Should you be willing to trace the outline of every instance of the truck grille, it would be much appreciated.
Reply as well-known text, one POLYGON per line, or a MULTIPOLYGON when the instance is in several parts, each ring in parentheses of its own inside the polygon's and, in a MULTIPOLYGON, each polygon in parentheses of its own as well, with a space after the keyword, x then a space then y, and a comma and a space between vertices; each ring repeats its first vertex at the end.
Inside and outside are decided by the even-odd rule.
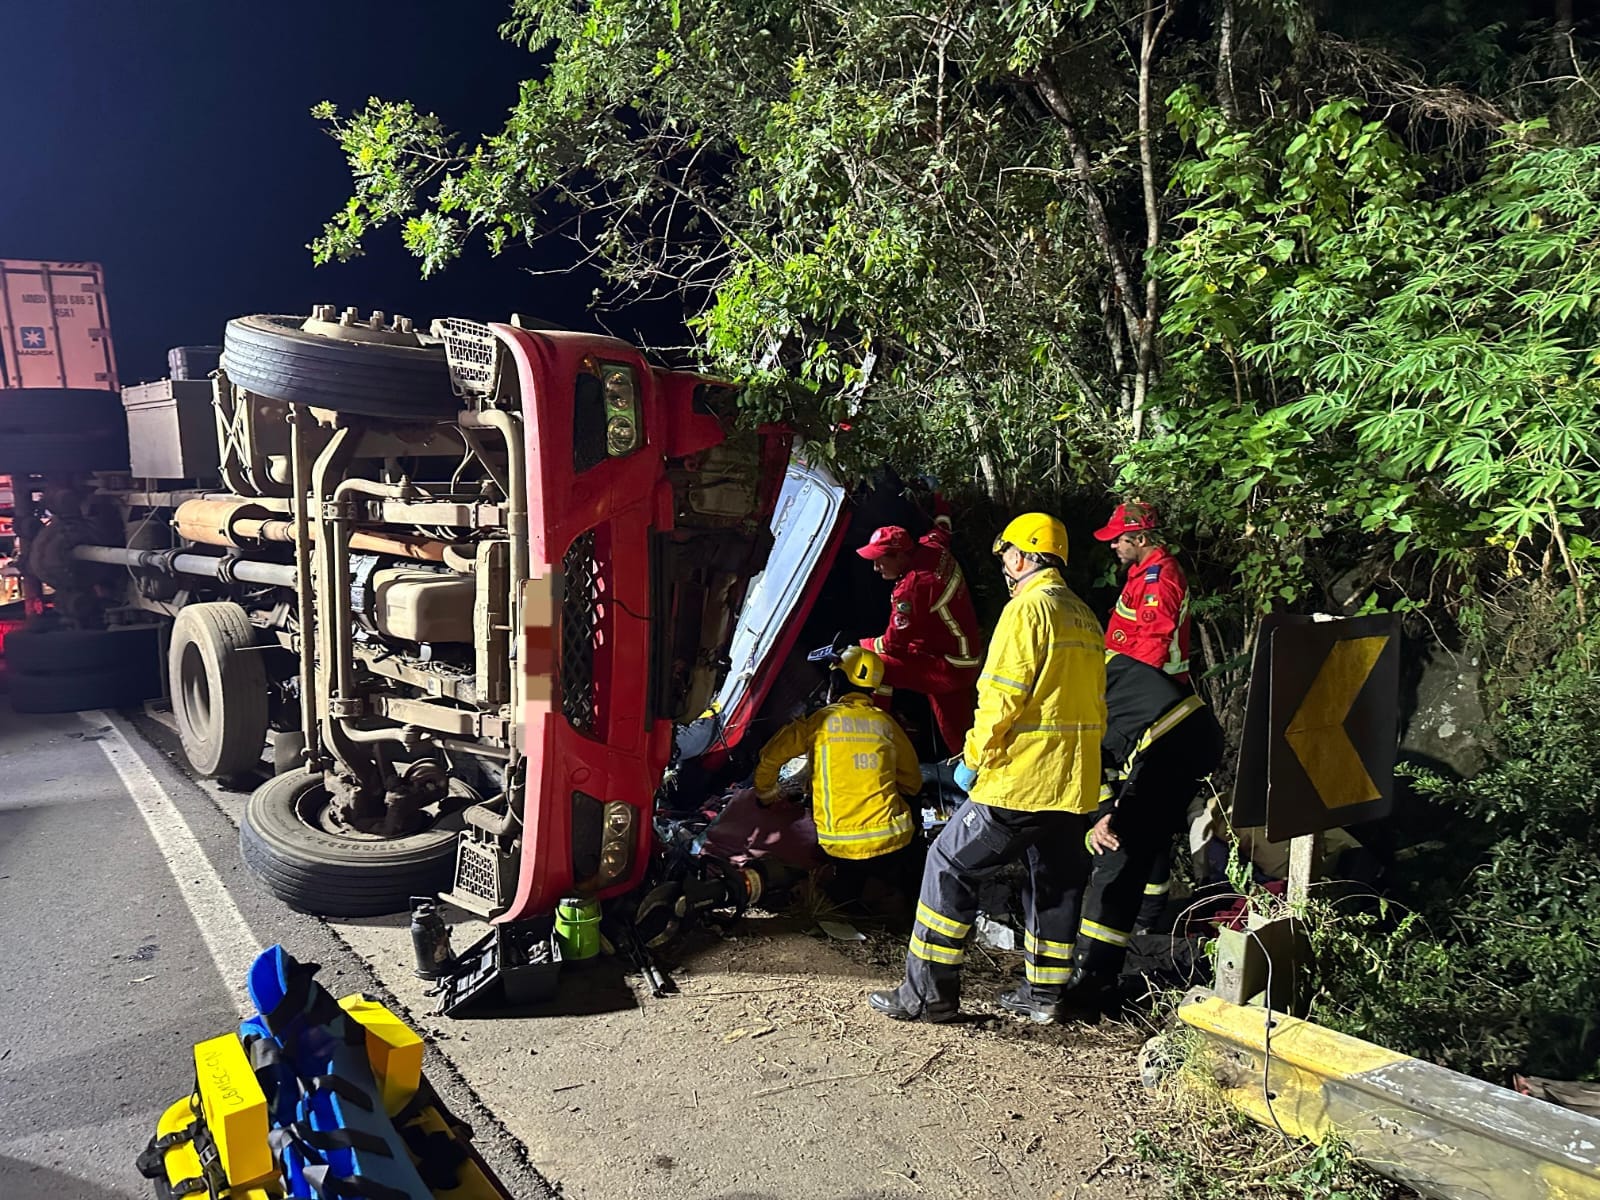
POLYGON ((595 554, 595 534, 590 530, 574 540, 563 558, 564 583, 562 595, 560 681, 562 711, 573 726, 584 733, 595 733, 598 724, 594 664, 599 628, 601 591, 599 566, 595 554))

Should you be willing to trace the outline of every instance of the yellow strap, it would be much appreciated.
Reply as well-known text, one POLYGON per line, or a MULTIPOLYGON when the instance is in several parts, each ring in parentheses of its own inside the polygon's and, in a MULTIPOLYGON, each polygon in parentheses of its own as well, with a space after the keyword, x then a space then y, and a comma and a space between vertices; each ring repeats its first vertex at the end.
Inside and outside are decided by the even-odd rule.
POLYGON ((1171 883, 1170 879, 1162 883, 1158 884, 1146 883, 1144 890, 1144 895, 1149 896, 1166 895, 1170 893, 1171 883))
POLYGON ((1031 962, 1025 962, 1025 977, 1031 983, 1052 985, 1068 983, 1073 967, 1054 967, 1038 966, 1031 962))

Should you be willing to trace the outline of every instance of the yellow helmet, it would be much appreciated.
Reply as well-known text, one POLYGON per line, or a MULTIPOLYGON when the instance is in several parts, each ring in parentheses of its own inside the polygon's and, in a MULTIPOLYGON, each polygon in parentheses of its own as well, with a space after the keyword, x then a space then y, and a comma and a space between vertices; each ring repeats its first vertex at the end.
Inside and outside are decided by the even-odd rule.
POLYGON ((1015 546, 1023 552, 1053 555, 1065 562, 1068 557, 1068 539, 1064 524, 1058 519, 1047 514, 1034 512, 1022 514, 1011 521, 994 542, 993 553, 1000 554, 1007 544, 1015 546))
POLYGON ((878 688, 883 682, 885 670, 882 658, 872 651, 858 645, 852 645, 844 649, 840 657, 839 668, 853 686, 869 690, 878 688))

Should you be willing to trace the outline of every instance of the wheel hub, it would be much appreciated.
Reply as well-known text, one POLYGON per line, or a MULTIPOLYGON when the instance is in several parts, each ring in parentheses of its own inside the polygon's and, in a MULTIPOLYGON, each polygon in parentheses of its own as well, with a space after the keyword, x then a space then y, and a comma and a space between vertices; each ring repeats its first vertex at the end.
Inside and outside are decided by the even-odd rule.
POLYGON ((416 347, 423 343, 410 318, 396 315, 385 324, 387 314, 376 309, 366 318, 361 317, 358 309, 350 307, 340 311, 333 305, 319 305, 314 307, 311 317, 300 326, 303 331, 338 340, 416 347))

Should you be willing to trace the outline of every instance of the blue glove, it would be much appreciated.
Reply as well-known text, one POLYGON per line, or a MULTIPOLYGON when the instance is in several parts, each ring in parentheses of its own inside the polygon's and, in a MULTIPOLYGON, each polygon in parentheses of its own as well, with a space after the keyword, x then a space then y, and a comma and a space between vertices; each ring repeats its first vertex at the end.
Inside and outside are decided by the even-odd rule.
POLYGON ((974 769, 967 766, 964 761, 957 764, 954 769, 952 778, 955 785, 964 792, 969 793, 977 778, 978 772, 974 769))

